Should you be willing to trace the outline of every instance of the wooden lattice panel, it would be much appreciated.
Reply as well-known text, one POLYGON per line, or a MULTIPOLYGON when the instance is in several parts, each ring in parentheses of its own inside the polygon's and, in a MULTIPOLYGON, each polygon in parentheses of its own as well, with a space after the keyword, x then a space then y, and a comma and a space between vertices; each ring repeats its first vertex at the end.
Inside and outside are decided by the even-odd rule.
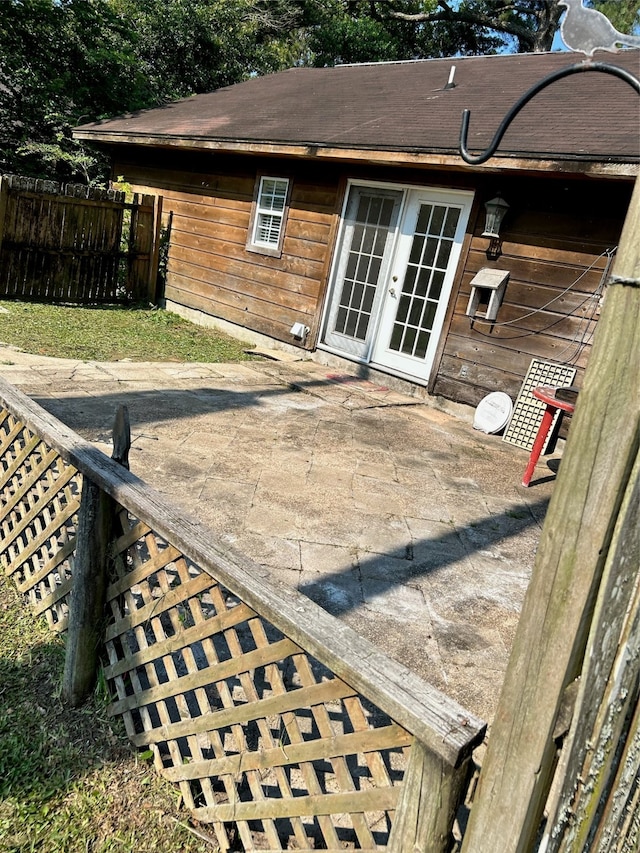
POLYGON ((385 845, 399 797, 411 736, 264 619, 142 524, 133 522, 124 510, 119 517, 123 532, 116 545, 116 574, 108 593, 112 622, 107 629, 106 642, 109 664, 104 671, 117 696, 109 711, 122 716, 133 744, 153 749, 157 769, 180 787, 184 799, 199 821, 212 823, 222 850, 239 840, 245 849, 374 848, 385 845))
POLYGON ((81 485, 81 476, 74 467, 65 463, 59 455, 5 409, 0 415, 0 501, 2 509, 0 559, 7 575, 12 576, 20 592, 27 594, 36 613, 45 615, 50 627, 57 631, 65 630, 67 619, 67 602, 71 584, 71 572, 81 485))
MULTIPOLYGON (((67 604, 77 593, 81 602, 89 526, 79 521, 83 474, 88 482, 85 499, 99 487, 109 507, 107 616, 104 635, 105 673, 112 693, 111 714, 121 716, 132 743, 153 755, 156 769, 177 785, 196 819, 213 827, 221 849, 269 850, 424 849, 445 852, 474 747, 484 737, 484 722, 386 657, 298 592, 274 586, 262 568, 227 548, 121 466, 107 458, 19 392, 0 381, 4 410, 0 412, 0 562, 37 613, 45 614, 53 631, 67 628, 67 604)), ((74 629, 82 607, 72 613, 74 629)))

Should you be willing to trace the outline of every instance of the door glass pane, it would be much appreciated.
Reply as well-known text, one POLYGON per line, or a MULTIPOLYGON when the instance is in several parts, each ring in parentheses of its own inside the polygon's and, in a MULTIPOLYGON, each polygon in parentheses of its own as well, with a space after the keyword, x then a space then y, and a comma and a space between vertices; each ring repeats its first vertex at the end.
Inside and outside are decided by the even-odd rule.
POLYGON ((423 327, 427 329, 432 329, 433 325, 437 308, 437 303, 428 301, 426 308, 423 323, 423 327))
POLYGON ((367 255, 367 256, 371 256, 374 245, 374 241, 376 236, 372 229, 367 229, 364 234, 361 249, 361 251, 367 255))
POLYGON ((418 334, 415 347, 414 356, 418 358, 424 358, 426 355, 428 344, 430 337, 430 333, 426 331, 422 330, 418 334))
POLYGON ((363 283, 367 281, 370 267, 370 256, 361 254, 358 260, 356 273, 354 279, 357 282, 363 283))
POLYGON ((390 227, 394 206, 394 201, 389 198, 383 199, 382 209, 380 217, 380 225, 385 228, 390 227))
POLYGON ((407 267, 403 284, 402 292, 412 294, 415 288, 415 281, 418 270, 418 265, 412 265, 407 267))
POLYGON ((402 349, 402 353, 412 355, 416 336, 417 332, 416 328, 410 326, 405 329, 405 338, 403 342, 402 349))
POLYGON ((432 268, 438 247, 438 240, 434 238, 428 238, 425 252, 421 266, 428 268, 432 268))
POLYGON ((439 205, 434 208, 434 210, 429 230, 431 234, 440 234, 442 230, 442 226, 445 218, 446 207, 439 205))
POLYGON ((410 305, 410 299, 406 296, 401 296, 400 302, 397 313, 396 318, 397 322, 405 322, 409 309, 410 305))
POLYGON ((368 319, 364 313, 360 315, 357 327, 355 337, 361 340, 365 339, 368 326, 368 319))
POLYGON ((436 266, 441 270, 445 270, 448 264, 452 246, 452 241, 448 240, 441 240, 439 248, 436 266))
POLYGON ((431 285, 429 296, 431 299, 438 300, 441 292, 444 281, 445 273, 444 271, 435 271, 432 276, 431 285))
POLYGON ((419 263, 422 254, 424 243, 424 237, 418 234, 416 234, 413 241, 410 255, 409 262, 414 264, 419 263))
POLYGON ((364 222, 366 219, 368 209, 371 201, 369 196, 361 195, 358 206, 358 210, 355 217, 356 222, 364 222))
POLYGON ((377 230, 374 249, 373 250, 373 256, 379 258, 383 256, 386 244, 388 234, 387 230, 388 226, 383 225, 377 230))
POLYGON ((399 302, 391 335, 390 350, 421 359, 426 357, 429 340, 433 329, 446 270, 454 243, 455 233, 461 209, 441 204, 422 204, 418 215, 402 290, 402 297, 399 302))
POLYGON ((368 217, 368 220, 372 222, 375 221, 380 221, 380 216, 382 205, 382 200, 376 197, 372 197, 370 201, 368 217))
POLYGON ((425 204, 421 206, 416 227, 416 235, 421 234, 425 234, 428 232, 429 222, 433 207, 429 204, 425 204))
POLYGON ((443 236, 445 237, 454 238, 460 215, 460 210, 456 208, 448 208, 447 214, 443 231, 443 236))
POLYGON ((409 323, 417 327, 419 326, 424 306, 424 300, 416 298, 413 301, 409 315, 409 323))
POLYGON ((374 296, 375 294, 373 288, 367 288, 365 291, 363 301, 363 314, 370 314, 373 304, 374 296))
POLYGON ((415 292, 417 296, 423 297, 426 296, 431 276, 431 272, 428 268, 420 270, 416 284, 415 292))
POLYGON ((358 254, 353 254, 348 258, 347 265, 345 275, 346 278, 351 279, 354 277, 358 261, 358 254))
POLYGON ((391 338, 390 346, 391 350, 400 351, 400 346, 402 338, 403 328, 404 328, 400 323, 396 323, 393 327, 391 338))

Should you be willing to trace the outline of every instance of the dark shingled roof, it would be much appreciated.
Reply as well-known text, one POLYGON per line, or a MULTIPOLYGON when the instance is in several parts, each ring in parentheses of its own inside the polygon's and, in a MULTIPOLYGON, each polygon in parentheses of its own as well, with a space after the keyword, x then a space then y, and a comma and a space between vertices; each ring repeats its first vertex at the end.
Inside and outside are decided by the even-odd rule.
MULTIPOLYGON (((469 148, 484 149, 507 111, 522 94, 548 74, 583 59, 576 54, 557 52, 542 54, 518 54, 340 66, 333 68, 295 68, 131 115, 89 124, 75 130, 80 139, 158 144, 189 141, 197 148, 209 143, 260 146, 270 145, 390 151, 440 155, 457 153, 462 109, 471 108, 469 148), (456 66, 454 88, 445 89, 452 65, 456 66)), ((576 74, 552 84, 528 104, 505 135, 498 156, 546 159, 571 159, 634 163, 640 160, 640 98, 625 81, 601 73, 576 74)), ((628 50, 613 54, 598 54, 593 59, 619 66, 640 77, 640 50, 628 50)))

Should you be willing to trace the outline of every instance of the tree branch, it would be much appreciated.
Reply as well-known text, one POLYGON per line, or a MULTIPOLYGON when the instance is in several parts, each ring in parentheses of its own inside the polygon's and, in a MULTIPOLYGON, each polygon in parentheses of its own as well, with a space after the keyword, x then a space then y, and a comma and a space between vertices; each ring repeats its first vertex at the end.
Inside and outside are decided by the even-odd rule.
MULTIPOLYGON (((496 16, 465 10, 453 10, 445 0, 439 0, 438 5, 441 11, 414 13, 406 13, 393 8, 385 10, 386 17, 416 23, 427 23, 448 22, 468 24, 492 30, 516 37, 523 44, 529 49, 534 50, 536 42, 536 34, 529 28, 513 21, 504 21, 496 16)), ((509 11, 515 7, 506 6, 500 8, 500 12, 509 11)), ((527 14, 532 14, 530 9, 527 14)))

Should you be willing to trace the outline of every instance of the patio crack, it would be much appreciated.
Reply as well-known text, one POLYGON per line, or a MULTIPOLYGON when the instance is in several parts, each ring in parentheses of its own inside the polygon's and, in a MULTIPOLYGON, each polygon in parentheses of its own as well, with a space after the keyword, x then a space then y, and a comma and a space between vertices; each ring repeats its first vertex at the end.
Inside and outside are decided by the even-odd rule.
POLYGON ((415 402, 398 402, 386 403, 382 402, 373 404, 360 406, 359 410, 381 409, 394 408, 413 408, 425 405, 420 401, 415 402))

